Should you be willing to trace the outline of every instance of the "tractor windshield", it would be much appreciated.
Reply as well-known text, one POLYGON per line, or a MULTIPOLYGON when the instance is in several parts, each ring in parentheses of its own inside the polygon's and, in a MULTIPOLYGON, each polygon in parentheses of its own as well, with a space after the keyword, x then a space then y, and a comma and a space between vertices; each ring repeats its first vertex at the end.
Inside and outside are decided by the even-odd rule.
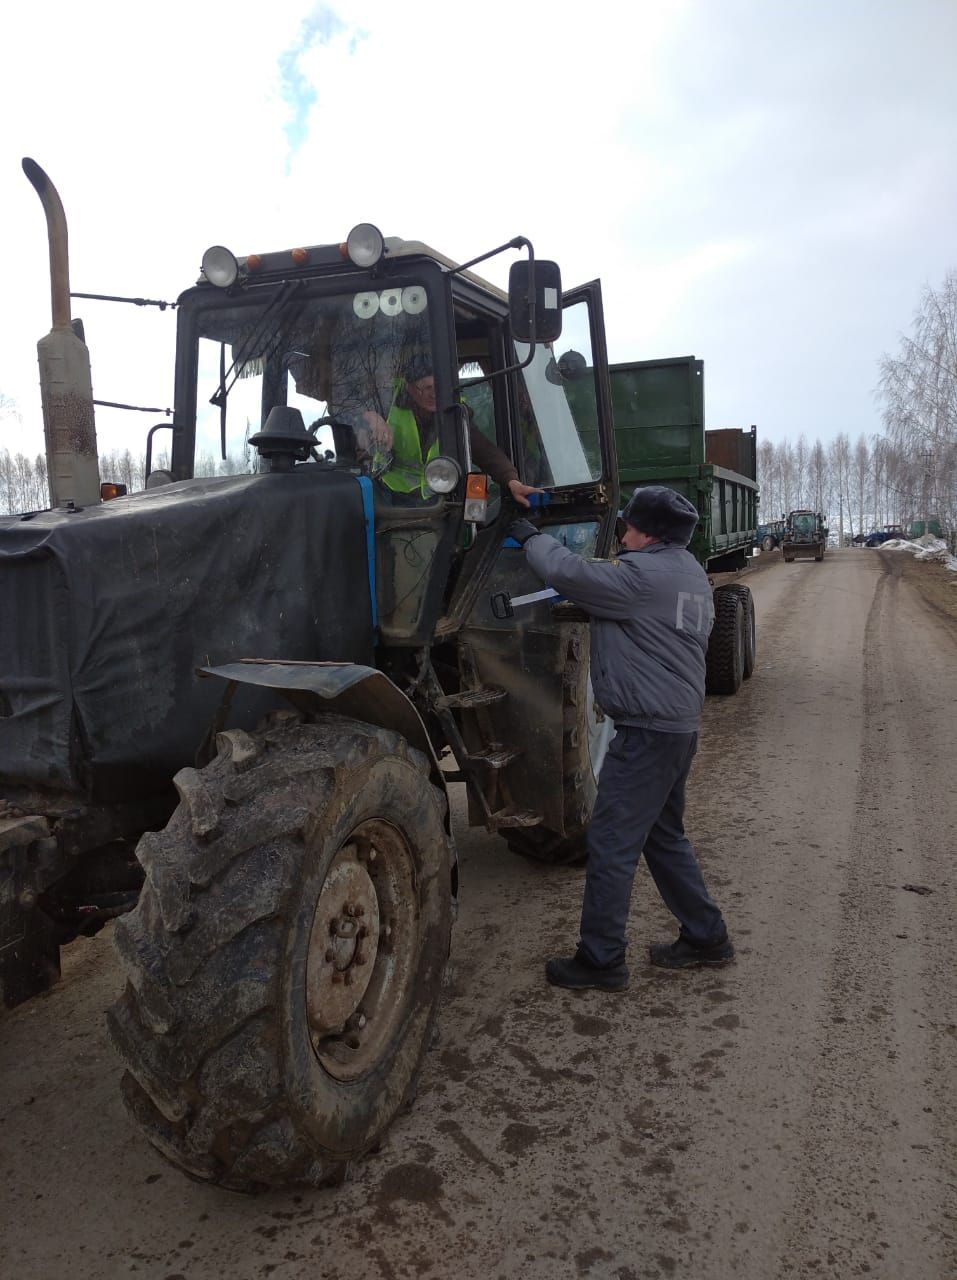
POLYGON ((810 513, 795 514, 792 518, 792 527, 796 533, 810 535, 815 533, 816 529, 816 518, 814 514, 810 513))
POLYGON ((316 456, 323 465, 373 468, 389 463, 382 454, 392 433, 386 428, 411 366, 431 368, 431 348, 425 287, 412 286, 331 296, 311 296, 304 287, 281 286, 262 297, 210 298, 217 305, 202 308, 198 316, 195 474, 254 471, 259 457, 247 440, 261 429, 274 405, 300 409, 306 429, 316 428, 316 456), (221 418, 225 401, 227 460, 220 458, 221 418))

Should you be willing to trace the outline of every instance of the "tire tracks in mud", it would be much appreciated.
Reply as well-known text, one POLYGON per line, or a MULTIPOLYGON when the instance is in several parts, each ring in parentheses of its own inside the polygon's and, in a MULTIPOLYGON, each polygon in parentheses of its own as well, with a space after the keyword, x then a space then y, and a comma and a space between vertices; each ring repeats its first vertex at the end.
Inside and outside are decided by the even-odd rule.
POLYGON ((955 1003, 953 955, 954 878, 948 821, 928 804, 927 767, 930 760, 953 757, 954 706, 941 705, 948 675, 953 689, 957 648, 931 614, 918 655, 901 619, 912 619, 920 632, 921 602, 885 564, 876 586, 864 636, 863 740, 854 805, 854 828, 840 893, 841 927, 827 968, 827 1013, 814 1049, 821 1066, 812 1091, 804 1150, 804 1175, 796 1196, 797 1216, 778 1275, 869 1273, 922 1280, 957 1274, 954 1222, 955 1118, 951 1088, 955 1003), (933 888, 932 896, 907 892, 909 883, 933 888))
POLYGON ((942 710, 926 678, 926 665, 945 662, 936 649, 917 672, 902 648, 909 621, 924 616, 914 598, 900 601, 883 573, 864 576, 881 565, 836 557, 791 567, 758 584, 759 654, 756 675, 735 699, 709 700, 689 808, 689 830, 737 941, 740 964, 726 973, 733 1044, 709 1093, 710 1111, 691 1108, 691 1129, 698 1134, 698 1163, 713 1171, 725 1160, 725 1182, 712 1181, 713 1203, 696 1196, 688 1259, 711 1259, 703 1274, 771 1277, 864 1274, 932 1280, 957 1272, 947 1215, 954 1201, 953 1118, 948 1082, 952 1082, 952 976, 939 973, 953 955, 952 894, 912 895, 902 883, 936 883, 946 840, 933 858, 916 840, 923 821, 919 765, 889 779, 880 765, 883 742, 896 739, 913 763, 921 724, 934 721, 934 751, 953 757, 957 717, 942 710), (912 838, 897 838, 903 819, 912 838))

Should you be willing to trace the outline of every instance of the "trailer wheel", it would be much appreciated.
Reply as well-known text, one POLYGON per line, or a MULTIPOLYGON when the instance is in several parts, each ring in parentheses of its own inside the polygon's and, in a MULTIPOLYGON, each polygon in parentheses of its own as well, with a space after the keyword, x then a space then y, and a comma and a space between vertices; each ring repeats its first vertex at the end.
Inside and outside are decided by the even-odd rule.
POLYGON ((565 834, 560 834, 543 826, 524 828, 504 828, 501 833, 512 851, 531 859, 556 865, 571 865, 583 862, 587 856, 586 833, 597 793, 598 777, 609 744, 615 732, 613 723, 595 701, 590 676, 587 628, 581 627, 568 643, 563 676, 563 776, 560 782, 564 802, 565 834))
POLYGON ((153 1146, 188 1175, 240 1192, 290 1185, 318 1186, 343 1179, 351 1162, 376 1145, 412 1091, 435 1015, 450 943, 452 847, 445 825, 445 797, 429 780, 429 763, 397 733, 332 715, 315 724, 290 723, 251 735, 235 729, 218 736, 219 756, 202 771, 182 770, 175 780, 182 801, 164 831, 143 836, 137 851, 147 878, 137 909, 116 925, 116 944, 127 975, 126 989, 108 1015, 109 1034, 128 1068, 121 1082, 125 1103, 153 1146))
POLYGON ((710 694, 731 695, 737 693, 744 677, 744 656, 745 646, 743 601, 737 590, 719 586, 714 592, 715 619, 708 646, 706 662, 706 692, 710 694))
POLYGON ((756 626, 754 602, 750 588, 742 584, 730 584, 722 589, 738 595, 742 603, 743 649, 742 675, 745 680, 750 679, 756 665, 756 626))

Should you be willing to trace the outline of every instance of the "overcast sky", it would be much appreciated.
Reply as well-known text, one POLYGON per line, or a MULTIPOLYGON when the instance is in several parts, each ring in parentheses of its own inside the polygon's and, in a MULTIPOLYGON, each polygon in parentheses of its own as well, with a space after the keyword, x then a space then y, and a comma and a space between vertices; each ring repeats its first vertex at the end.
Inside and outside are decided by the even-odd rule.
MULTIPOLYGON (((240 254, 339 240, 362 220, 465 260, 519 233, 532 238, 538 255, 558 259, 566 286, 601 277, 611 359, 626 360, 693 354, 704 360, 707 426, 758 426, 760 440, 879 432, 877 361, 907 329, 924 283, 938 284, 957 261, 957 0, 702 0, 539 5, 487 0, 480 6, 363 0, 314 5, 305 0, 168 0, 162 5, 52 0, 44 6, 8 6, 0 97, 0 205, 5 242, 0 337, 0 393, 15 400, 22 421, 0 420, 0 448, 42 449, 35 343, 51 327, 45 227, 40 204, 19 165, 29 155, 46 169, 63 197, 69 223, 73 289, 171 299, 194 282, 204 248, 222 242, 240 254)), ((77 301, 90 348, 96 397, 165 407, 172 403, 173 314, 77 301)), ((99 411, 100 451, 127 446, 140 454, 152 417, 99 411)), ((506 280, 509 256, 481 268, 499 284, 506 280)))

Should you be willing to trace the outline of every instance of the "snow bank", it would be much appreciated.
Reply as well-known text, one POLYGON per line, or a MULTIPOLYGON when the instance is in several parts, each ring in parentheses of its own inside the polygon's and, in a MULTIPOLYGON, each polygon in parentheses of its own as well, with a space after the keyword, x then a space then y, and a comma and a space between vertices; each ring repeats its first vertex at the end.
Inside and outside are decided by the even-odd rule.
POLYGON ((915 540, 891 539, 880 546, 881 551, 906 551, 912 553, 916 560, 941 563, 949 570, 957 573, 957 558, 951 555, 945 542, 928 533, 915 540))

